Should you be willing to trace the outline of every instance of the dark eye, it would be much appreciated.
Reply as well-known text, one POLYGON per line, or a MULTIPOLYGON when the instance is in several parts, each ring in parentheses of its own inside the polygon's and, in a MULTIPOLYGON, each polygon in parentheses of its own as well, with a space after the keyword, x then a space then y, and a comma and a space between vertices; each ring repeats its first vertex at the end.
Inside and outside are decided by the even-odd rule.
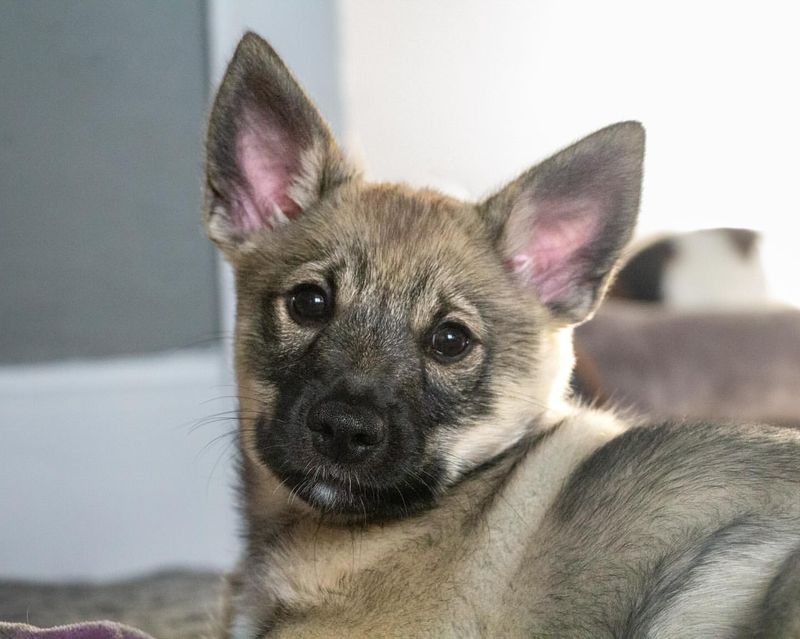
POLYGON ((323 323, 329 320, 332 313, 332 306, 325 290, 314 284, 301 284, 293 289, 289 295, 288 304, 289 313, 294 320, 300 324, 323 323))
POLYGON ((466 355, 471 345, 471 341, 470 334, 467 328, 460 324, 453 322, 445 322, 437 327, 432 333, 430 337, 430 349, 435 358, 444 363, 450 363, 456 361, 466 355))

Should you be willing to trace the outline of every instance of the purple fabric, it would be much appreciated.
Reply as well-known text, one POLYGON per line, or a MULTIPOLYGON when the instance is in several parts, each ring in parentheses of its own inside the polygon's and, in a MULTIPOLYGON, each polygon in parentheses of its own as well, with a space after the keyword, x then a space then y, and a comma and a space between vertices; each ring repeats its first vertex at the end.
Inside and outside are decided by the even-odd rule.
POLYGON ((46 629, 42 629, 22 624, 5 624, 0 621, 0 638, 5 639, 153 639, 150 636, 140 631, 120 624, 109 622, 90 622, 57 627, 46 629))

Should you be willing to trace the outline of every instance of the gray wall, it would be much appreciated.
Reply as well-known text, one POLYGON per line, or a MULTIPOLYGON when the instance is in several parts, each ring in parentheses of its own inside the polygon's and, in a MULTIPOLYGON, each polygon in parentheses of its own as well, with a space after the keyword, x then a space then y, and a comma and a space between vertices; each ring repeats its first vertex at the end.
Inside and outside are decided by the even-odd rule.
POLYGON ((0 0, 0 329, 0 363, 146 352, 189 345, 216 335, 218 328, 214 257, 200 227, 201 142, 207 90, 204 3, 200 0, 143 1, 75 0, 68 2, 0 0))

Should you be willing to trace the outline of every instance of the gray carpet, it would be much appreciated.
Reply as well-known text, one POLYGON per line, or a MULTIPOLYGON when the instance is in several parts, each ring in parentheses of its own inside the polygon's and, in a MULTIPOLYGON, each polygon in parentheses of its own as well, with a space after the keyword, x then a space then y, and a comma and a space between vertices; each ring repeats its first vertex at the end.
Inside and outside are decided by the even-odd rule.
POLYGON ((156 573, 128 580, 103 583, 79 583, 47 584, 24 581, 0 580, 0 621, 19 622, 44 627, 91 620, 112 620, 138 628, 160 639, 198 639, 212 636, 219 616, 223 579, 218 573, 175 570, 156 573))

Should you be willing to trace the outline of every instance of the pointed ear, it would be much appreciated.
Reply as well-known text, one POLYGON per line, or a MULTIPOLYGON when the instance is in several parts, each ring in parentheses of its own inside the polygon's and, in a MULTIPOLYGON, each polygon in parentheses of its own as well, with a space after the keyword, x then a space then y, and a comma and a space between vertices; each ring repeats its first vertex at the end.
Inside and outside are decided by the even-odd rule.
POLYGON ((338 185, 354 177, 355 171, 344 160, 326 124, 270 45, 255 34, 249 32, 241 40, 218 91, 211 113, 206 140, 206 176, 205 219, 208 235, 228 254, 235 253, 256 233, 272 229, 295 218, 338 185))
POLYGON ((617 265, 622 250, 630 238, 635 226, 640 196, 645 135, 643 127, 637 122, 623 122, 603 129, 585 138, 528 171, 481 205, 505 262, 523 287, 533 291, 557 321, 572 325, 588 319, 599 304, 617 265))

